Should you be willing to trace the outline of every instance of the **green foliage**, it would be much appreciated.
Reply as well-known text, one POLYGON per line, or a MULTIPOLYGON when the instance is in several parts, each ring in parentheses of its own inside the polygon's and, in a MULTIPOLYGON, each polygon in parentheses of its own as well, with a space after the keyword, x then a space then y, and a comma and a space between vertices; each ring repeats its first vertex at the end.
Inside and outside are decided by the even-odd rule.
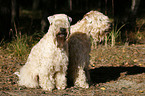
POLYGON ((124 23, 118 30, 117 28, 117 24, 108 35, 108 36, 105 37, 105 46, 107 46, 106 42, 107 43, 110 42, 112 47, 116 44, 116 39, 120 36, 121 38, 120 34, 121 36, 121 31, 120 31, 125 25, 124 23))
POLYGON ((9 43, 7 45, 7 49, 9 52, 9 53, 22 59, 26 59, 27 56, 30 50, 28 43, 28 36, 26 35, 22 35, 20 34, 15 37, 17 38, 13 38, 13 40, 9 43))
POLYGON ((5 45, 7 50, 10 54, 20 58, 20 59, 25 60, 26 60, 29 54, 32 47, 39 41, 43 34, 43 32, 41 33, 36 33, 30 36, 26 35, 28 34, 21 35, 21 33, 17 34, 16 35, 15 39, 14 37, 13 40, 5 45))

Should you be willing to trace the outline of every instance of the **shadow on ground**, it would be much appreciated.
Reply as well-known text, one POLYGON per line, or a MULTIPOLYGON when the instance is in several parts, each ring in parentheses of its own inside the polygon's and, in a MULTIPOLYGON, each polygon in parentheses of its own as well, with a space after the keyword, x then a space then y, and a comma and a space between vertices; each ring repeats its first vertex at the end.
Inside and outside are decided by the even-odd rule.
POLYGON ((119 78, 121 73, 126 72, 125 76, 126 75, 133 75, 138 74, 145 73, 145 67, 142 67, 135 66, 131 67, 103 67, 92 69, 90 70, 90 74, 91 80, 93 84, 99 83, 103 83, 108 82, 112 80, 115 80, 119 78))

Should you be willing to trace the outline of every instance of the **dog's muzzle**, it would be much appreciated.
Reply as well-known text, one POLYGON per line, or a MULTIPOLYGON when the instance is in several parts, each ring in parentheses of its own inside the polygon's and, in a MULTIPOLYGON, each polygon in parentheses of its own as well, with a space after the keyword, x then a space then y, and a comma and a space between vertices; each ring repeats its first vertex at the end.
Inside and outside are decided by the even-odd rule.
POLYGON ((57 42, 58 45, 56 45, 60 48, 63 48, 66 40, 68 36, 68 29, 64 28, 60 28, 60 30, 57 34, 56 36, 57 40, 58 44, 57 42))
POLYGON ((65 28, 60 28, 60 30, 56 36, 58 38, 66 39, 66 38, 68 34, 67 29, 65 28))

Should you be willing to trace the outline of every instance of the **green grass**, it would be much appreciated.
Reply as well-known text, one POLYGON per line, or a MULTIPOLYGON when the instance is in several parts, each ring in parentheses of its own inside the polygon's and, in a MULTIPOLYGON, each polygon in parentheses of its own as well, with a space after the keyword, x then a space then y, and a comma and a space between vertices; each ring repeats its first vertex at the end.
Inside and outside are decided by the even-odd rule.
POLYGON ((13 38, 13 39, 9 44, 8 42, 6 48, 9 53, 15 56, 20 58, 21 59, 26 59, 26 56, 27 58, 29 51, 30 53, 30 45, 29 47, 28 42, 29 38, 28 40, 29 37, 26 35, 21 35, 23 36, 19 35, 15 38, 13 38))
POLYGON ((5 46, 6 50, 6 52, 7 50, 9 54, 19 58, 23 60, 26 60, 29 54, 31 49, 41 38, 43 34, 42 35, 43 31, 42 33, 36 33, 32 35, 28 36, 27 34, 20 35, 22 34, 20 33, 15 36, 15 38, 13 38, 11 42, 5 43, 3 47, 5 46))
MULTIPOLYGON (((119 28, 117 30, 117 25, 115 25, 115 26, 110 33, 106 36, 105 37, 105 45, 107 48, 109 42, 113 48, 114 45, 115 47, 116 41, 116 39, 119 37, 121 37, 121 29, 126 25, 124 24, 119 28)), ((121 42, 121 41, 120 40, 120 42, 121 42)))
MULTIPOLYGON (((3 44, 3 48, 7 50, 5 51, 8 51, 8 53, 17 57, 18 57, 23 60, 26 60, 29 54, 32 47, 42 38, 45 33, 38 30, 37 29, 37 33, 36 30, 35 30, 32 35, 22 34, 21 33, 21 31, 16 34, 15 38, 10 42, 3 44)), ((121 42, 121 30, 125 25, 125 24, 123 25, 119 28, 117 28, 117 25, 113 25, 115 26, 110 33, 105 36, 105 46, 109 47, 112 46, 112 47, 120 43, 118 42, 121 42)), ((139 39, 137 40, 141 40, 145 39, 145 35, 143 30, 144 28, 144 23, 142 23, 136 33, 133 34, 133 37, 139 39)), ((24 33, 28 31, 26 27, 25 29, 22 33, 24 33)), ((1 46, 4 41, 3 42, 3 39, 0 43, 1 46)), ((91 43, 93 41, 92 37, 91 39, 91 43)), ((96 48, 97 49, 99 47, 96 47, 96 48)), ((21 30, 20 28, 19 30, 21 30)), ((98 46, 100 45, 96 45, 98 46)))

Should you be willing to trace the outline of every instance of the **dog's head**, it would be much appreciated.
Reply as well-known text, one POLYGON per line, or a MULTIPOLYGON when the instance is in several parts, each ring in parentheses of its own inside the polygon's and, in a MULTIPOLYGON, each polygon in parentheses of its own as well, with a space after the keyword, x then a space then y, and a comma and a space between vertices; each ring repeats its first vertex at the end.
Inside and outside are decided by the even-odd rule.
POLYGON ((58 43, 58 46, 61 47, 65 44, 64 43, 68 37, 70 33, 70 23, 72 20, 72 18, 64 14, 56 14, 52 16, 49 16, 48 19, 51 26, 51 28, 54 28, 52 29, 56 31, 53 31, 53 35, 55 36, 58 43))

